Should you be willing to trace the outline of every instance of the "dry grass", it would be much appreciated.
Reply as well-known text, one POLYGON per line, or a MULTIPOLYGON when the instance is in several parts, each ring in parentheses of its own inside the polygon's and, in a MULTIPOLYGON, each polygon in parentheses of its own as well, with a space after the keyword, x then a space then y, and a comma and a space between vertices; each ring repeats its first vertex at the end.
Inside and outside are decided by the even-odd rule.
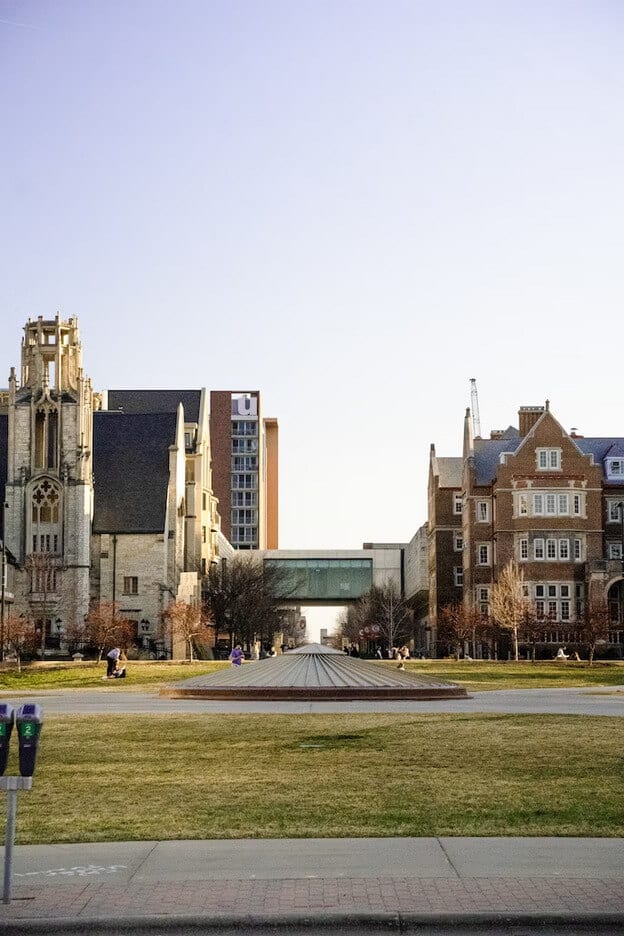
POLYGON ((18 816, 19 843, 200 838, 479 835, 563 835, 622 836, 624 832, 621 792, 624 785, 624 723, 621 719, 566 716, 446 715, 230 715, 50 717, 45 722, 33 791, 21 795, 18 816))

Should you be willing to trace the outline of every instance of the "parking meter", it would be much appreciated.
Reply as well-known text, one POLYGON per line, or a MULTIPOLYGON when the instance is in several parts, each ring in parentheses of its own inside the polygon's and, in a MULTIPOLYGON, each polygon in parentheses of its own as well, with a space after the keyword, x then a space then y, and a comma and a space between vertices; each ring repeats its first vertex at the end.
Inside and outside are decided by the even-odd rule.
POLYGON ((21 706, 17 711, 15 718, 17 728, 19 749, 19 766, 20 774, 25 777, 32 777, 34 772, 38 745, 42 722, 42 712, 39 704, 29 703, 21 706))
POLYGON ((10 740, 14 722, 14 709, 9 703, 0 703, 0 776, 4 775, 7 765, 10 740))

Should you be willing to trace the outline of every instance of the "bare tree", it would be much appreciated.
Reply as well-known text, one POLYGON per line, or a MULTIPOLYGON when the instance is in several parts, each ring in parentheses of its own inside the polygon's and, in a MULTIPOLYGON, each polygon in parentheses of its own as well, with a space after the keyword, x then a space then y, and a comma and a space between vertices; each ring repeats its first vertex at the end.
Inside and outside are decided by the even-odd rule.
POLYGON ((210 620, 201 606, 179 601, 170 603, 163 613, 163 634, 172 641, 177 638, 183 640, 185 644, 185 654, 191 662, 194 658, 194 645, 199 642, 207 642, 213 634, 210 620))
POLYGON ((603 599, 595 598, 589 601, 584 613, 578 622, 578 633, 581 641, 588 650, 589 666, 593 665, 596 648, 598 643, 608 642, 611 622, 608 602, 603 599))
POLYGON ((220 566, 212 566, 203 584, 203 595, 206 614, 214 623, 216 644, 221 633, 227 633, 230 645, 239 642, 249 650, 257 639, 263 644, 272 644, 275 634, 281 630, 281 606, 293 592, 293 586, 284 570, 280 567, 242 553, 220 566))
POLYGON ((5 633, 6 645, 11 651, 15 653, 17 660, 18 671, 21 671, 21 661, 24 653, 35 653, 39 644, 38 635, 36 634, 34 621, 30 616, 10 614, 5 621, 5 633))
POLYGON ((473 645, 485 629, 486 621, 476 609, 467 607, 462 603, 452 603, 441 608, 440 615, 440 638, 447 641, 452 647, 456 660, 460 660, 461 652, 466 643, 472 641, 473 645))
POLYGON ((377 639, 391 648, 406 642, 411 638, 412 628, 412 613, 408 605, 393 582, 387 580, 382 586, 374 586, 346 610, 338 624, 341 637, 353 643, 361 643, 362 639, 361 631, 368 629, 374 639, 377 639))
POLYGON ((516 562, 511 560, 503 569, 497 582, 492 586, 490 594, 490 606, 491 616, 501 629, 509 632, 512 640, 514 661, 519 661, 519 644, 518 637, 527 606, 527 602, 523 595, 523 573, 516 562))
POLYGON ((120 616, 118 604, 107 601, 100 601, 92 604, 85 618, 84 638, 86 642, 96 647, 98 651, 98 663, 106 647, 110 647, 119 644, 125 651, 135 636, 132 623, 126 619, 120 616))

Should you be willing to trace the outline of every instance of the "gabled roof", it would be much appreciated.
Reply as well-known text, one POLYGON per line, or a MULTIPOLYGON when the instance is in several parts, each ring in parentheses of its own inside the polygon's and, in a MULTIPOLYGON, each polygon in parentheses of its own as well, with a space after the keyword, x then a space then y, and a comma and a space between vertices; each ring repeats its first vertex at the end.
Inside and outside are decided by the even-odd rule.
POLYGON ((201 390, 108 390, 108 411, 121 410, 128 414, 168 413, 175 413, 179 404, 183 405, 186 423, 198 423, 201 397, 201 390))
POLYGON ((433 474, 439 478, 439 488, 461 488, 462 483, 463 461, 461 457, 434 457, 432 461, 433 474))
POLYGON ((624 484, 624 479, 620 479, 606 478, 605 459, 609 457, 624 457, 624 439, 616 437, 600 438, 587 438, 576 438, 573 440, 581 451, 585 454, 592 454, 595 464, 602 465, 603 471, 603 476, 609 485, 617 485, 624 484))
POLYGON ((165 527, 169 470, 169 447, 176 442, 176 413, 131 414, 103 411, 94 413, 93 445, 94 499, 93 533, 140 533, 163 532, 165 527))
POLYGON ((523 440, 519 436, 490 440, 484 440, 474 439, 474 454, 475 482, 477 486, 486 486, 492 483, 497 474, 501 453, 515 453, 523 440))

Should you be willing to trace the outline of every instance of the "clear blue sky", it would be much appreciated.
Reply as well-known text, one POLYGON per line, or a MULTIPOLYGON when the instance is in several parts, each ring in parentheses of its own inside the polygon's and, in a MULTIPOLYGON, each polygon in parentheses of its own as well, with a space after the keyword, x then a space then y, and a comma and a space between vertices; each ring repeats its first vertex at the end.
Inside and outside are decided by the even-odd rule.
POLYGON ((100 0, 0 0, 0 301, 4 376, 19 359, 20 330, 28 317, 79 316, 87 370, 97 387, 260 388, 267 414, 279 418, 281 435, 281 542, 284 547, 358 548, 364 540, 407 541, 425 519, 429 443, 435 442, 440 455, 459 454, 470 377, 477 377, 483 431, 515 423, 518 405, 550 402, 562 424, 588 434, 624 434, 622 367, 624 99, 624 7, 620 2, 416 0, 100 0))

